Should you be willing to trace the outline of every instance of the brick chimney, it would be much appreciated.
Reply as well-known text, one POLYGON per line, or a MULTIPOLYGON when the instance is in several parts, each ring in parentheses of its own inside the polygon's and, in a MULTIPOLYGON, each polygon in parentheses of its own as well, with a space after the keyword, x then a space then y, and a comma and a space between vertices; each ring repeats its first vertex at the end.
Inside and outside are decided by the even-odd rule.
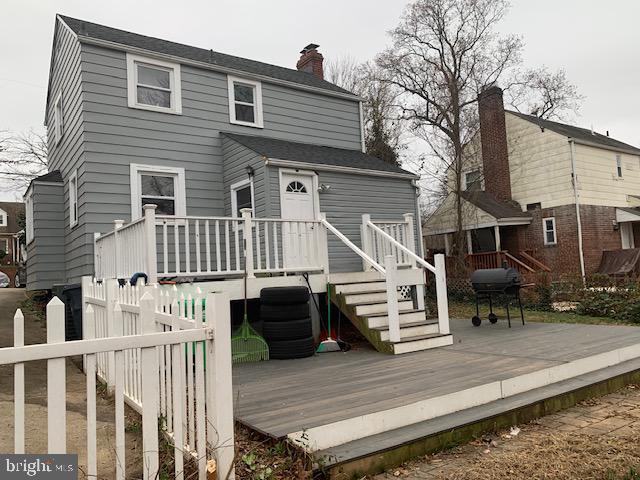
POLYGON ((501 200, 511 200, 511 190, 504 108, 502 88, 492 86, 483 90, 478 97, 481 141, 485 190, 501 200))
POLYGON ((322 79, 324 78, 323 73, 323 55, 317 51, 318 45, 313 43, 308 45, 300 52, 301 56, 296 65, 296 68, 301 71, 309 72, 322 79))

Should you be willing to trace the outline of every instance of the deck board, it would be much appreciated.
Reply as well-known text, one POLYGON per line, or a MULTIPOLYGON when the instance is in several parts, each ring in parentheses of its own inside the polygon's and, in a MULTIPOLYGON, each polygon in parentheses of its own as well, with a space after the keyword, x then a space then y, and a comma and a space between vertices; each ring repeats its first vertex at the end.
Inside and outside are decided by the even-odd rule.
POLYGON ((487 322, 477 329, 467 320, 452 320, 454 346, 396 356, 387 355, 367 349, 317 355, 307 359, 267 362, 234 366, 235 412, 240 421, 275 437, 325 424, 392 408, 516 376, 585 357, 640 343, 640 327, 529 323, 523 327, 518 320, 513 320, 513 328, 508 329, 505 321, 492 326, 487 322))

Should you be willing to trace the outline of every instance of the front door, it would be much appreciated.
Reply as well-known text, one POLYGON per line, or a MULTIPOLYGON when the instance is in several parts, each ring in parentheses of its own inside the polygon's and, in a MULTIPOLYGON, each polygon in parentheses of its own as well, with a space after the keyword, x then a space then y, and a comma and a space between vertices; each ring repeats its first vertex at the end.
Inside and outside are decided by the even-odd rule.
POLYGON ((314 186, 315 173, 281 171, 280 177, 281 201, 281 218, 285 220, 301 220, 297 222, 285 222, 282 229, 284 265, 286 269, 310 266, 316 255, 311 250, 314 244, 314 225, 304 222, 304 220, 316 220, 317 202, 317 192, 314 186))

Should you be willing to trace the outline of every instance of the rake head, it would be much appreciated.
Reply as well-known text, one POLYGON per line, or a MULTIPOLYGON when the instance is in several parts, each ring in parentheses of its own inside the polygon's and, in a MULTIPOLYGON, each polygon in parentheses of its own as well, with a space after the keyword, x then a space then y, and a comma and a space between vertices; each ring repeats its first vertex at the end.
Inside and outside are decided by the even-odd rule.
POLYGON ((262 361, 269 359, 269 349, 265 340, 250 326, 248 322, 243 322, 237 334, 231 338, 232 360, 233 363, 246 363, 262 361))

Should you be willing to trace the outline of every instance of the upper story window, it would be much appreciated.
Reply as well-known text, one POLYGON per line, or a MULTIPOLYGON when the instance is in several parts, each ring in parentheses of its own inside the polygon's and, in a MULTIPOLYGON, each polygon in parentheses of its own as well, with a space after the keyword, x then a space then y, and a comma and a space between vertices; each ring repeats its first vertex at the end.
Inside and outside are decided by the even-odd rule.
POLYGON ((128 103, 129 107, 176 114, 181 114, 182 110, 181 99, 181 88, 180 65, 131 54, 127 54, 128 103))
POLYGON ((255 216, 254 205, 254 198, 253 183, 250 179, 246 179, 231 185, 230 189, 231 191, 232 216, 237 217, 241 217, 242 215, 241 210, 248 208, 252 210, 252 216, 255 216))
POLYGON ((621 155, 617 154, 616 157, 616 168, 617 176, 618 178, 622 178, 623 174, 622 164, 622 160, 621 155))
POLYGON ((54 108, 53 114, 54 128, 54 141, 56 146, 60 142, 64 133, 64 123, 63 110, 62 91, 57 96, 54 102, 53 108, 54 108))
POLYGON ((543 227, 544 241, 544 245, 553 245, 557 244, 557 239, 556 228, 555 217, 549 217, 543 219, 543 227))
POLYGON ((184 169, 178 168, 131 164, 131 186, 132 208, 132 219, 140 218, 143 214, 143 206, 149 204, 157 204, 156 215, 167 215, 186 216, 186 194, 184 169))
POLYGON ((262 99, 261 83, 260 82, 229 76, 228 77, 228 90, 229 102, 230 122, 234 124, 263 128, 262 99))
POLYGON ((34 231, 33 218, 34 214, 33 203, 33 192, 30 188, 26 193, 24 198, 25 206, 25 226, 26 240, 27 244, 31 243, 34 238, 34 231))
POLYGON ((4 210, 0 209, 0 227, 7 226, 8 222, 7 214, 4 210))
POLYGON ((463 173, 463 190, 472 191, 477 191, 482 189, 482 173, 479 169, 463 173))
POLYGON ((69 217, 70 227, 74 227, 78 222, 78 197, 77 174, 77 170, 72 173, 69 182, 69 217))

